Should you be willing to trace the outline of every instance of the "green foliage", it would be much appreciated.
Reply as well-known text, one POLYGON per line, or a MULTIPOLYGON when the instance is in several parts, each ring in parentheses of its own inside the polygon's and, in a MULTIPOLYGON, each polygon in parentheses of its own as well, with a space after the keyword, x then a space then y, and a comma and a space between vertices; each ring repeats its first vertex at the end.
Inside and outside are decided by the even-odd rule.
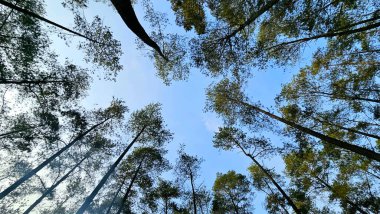
POLYGON ((145 127, 144 131, 138 142, 144 143, 148 143, 155 144, 158 146, 162 145, 168 141, 172 140, 172 133, 167 129, 162 116, 161 111, 161 104, 157 103, 147 105, 145 108, 136 111, 131 114, 128 125, 127 129, 132 133, 138 133, 144 127, 145 127))
POLYGON ((176 20, 177 24, 181 25, 185 28, 184 29, 188 31, 194 28, 197 33, 201 34, 205 33, 206 27, 206 20, 204 8, 203 9, 204 0, 170 0, 171 4, 172 4, 172 8, 176 15, 176 20))
POLYGON ((218 174, 213 186, 214 198, 212 212, 215 213, 251 213, 251 205, 250 201, 253 194, 251 193, 250 184, 248 180, 245 176, 234 171, 229 171, 225 174, 218 174))

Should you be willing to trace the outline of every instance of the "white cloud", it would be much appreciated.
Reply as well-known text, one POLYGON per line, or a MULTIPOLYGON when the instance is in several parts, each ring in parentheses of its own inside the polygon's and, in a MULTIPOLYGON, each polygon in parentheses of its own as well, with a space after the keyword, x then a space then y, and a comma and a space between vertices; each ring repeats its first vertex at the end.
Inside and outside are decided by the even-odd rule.
POLYGON ((219 130, 217 129, 222 126, 222 121, 219 117, 218 119, 215 114, 207 113, 203 116, 203 121, 204 125, 209 132, 213 133, 219 130))

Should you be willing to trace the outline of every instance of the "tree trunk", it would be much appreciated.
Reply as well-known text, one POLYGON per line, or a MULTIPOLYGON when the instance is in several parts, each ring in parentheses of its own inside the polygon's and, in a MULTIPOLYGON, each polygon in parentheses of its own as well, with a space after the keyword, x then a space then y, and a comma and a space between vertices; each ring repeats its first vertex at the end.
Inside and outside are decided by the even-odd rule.
POLYGON ((254 156, 246 152, 244 148, 238 143, 240 142, 235 142, 236 145, 240 148, 242 152, 254 162, 271 181, 276 187, 280 192, 282 195, 293 209, 295 213, 300 214, 301 214, 301 212, 294 203, 293 201, 286 193, 281 187, 275 180, 267 170, 256 160, 254 156))
POLYGON ((24 213, 24 214, 28 214, 29 213, 48 195, 52 193, 54 189, 68 177, 83 161, 89 157, 90 153, 87 153, 85 157, 80 160, 72 169, 68 172, 58 181, 54 184, 48 189, 32 204, 24 213))
POLYGON ((115 162, 110 168, 106 174, 103 177, 99 183, 92 192, 86 199, 85 201, 76 213, 77 214, 83 214, 93 200, 96 195, 103 186, 109 177, 113 172, 118 165, 129 150, 134 144, 138 139, 140 136, 144 131, 147 126, 144 126, 141 130, 127 147, 115 162))
POLYGON ((269 2, 261 8, 255 13, 250 16, 248 20, 247 20, 235 30, 223 38, 221 39, 226 40, 227 40, 231 38, 241 31, 246 27, 251 24, 258 18, 263 14, 270 9, 276 4, 280 1, 278 0, 273 0, 269 2))
POLYGON ((0 4, 4 5, 4 6, 8 7, 17 11, 28 15, 42 21, 57 27, 61 29, 74 34, 81 37, 86 39, 92 42, 98 43, 100 43, 84 35, 69 29, 63 26, 45 18, 35 13, 23 8, 21 8, 16 5, 6 1, 2 0, 0 0, 0 4))
POLYGON ((193 176, 191 172, 190 174, 190 179, 192 190, 192 194, 193 204, 194 214, 197 214, 196 199, 196 195, 195 190, 193 176))
POLYGON ((168 214, 168 199, 165 199, 165 214, 168 214))
POLYGON ((227 96, 227 99, 251 109, 252 109, 268 116, 271 118, 281 122, 294 128, 302 132, 303 132, 320 139, 325 142, 350 151, 364 156, 368 158, 368 159, 375 160, 380 162, 380 154, 368 149, 355 145, 327 136, 315 131, 297 124, 291 121, 290 121, 266 111, 256 106, 249 104, 245 102, 234 99, 227 96))
POLYGON ((19 85, 26 84, 41 84, 58 83, 66 83, 69 81, 61 80, 14 80, 4 79, 0 79, 0 85, 11 84, 19 85))
POLYGON ((235 212, 237 214, 239 214, 239 209, 233 198, 230 193, 231 192, 227 192, 228 196, 229 196, 235 212))
POLYGON ((350 100, 356 100, 370 102, 376 103, 380 103, 380 100, 368 98, 365 98, 357 96, 348 96, 350 95, 342 96, 337 96, 332 93, 323 92, 319 91, 310 91, 311 94, 316 94, 325 95, 325 97, 327 97, 331 99, 335 99, 347 101, 350 100))
POLYGON ((364 132, 350 128, 347 128, 343 126, 336 124, 331 123, 327 121, 321 120, 315 117, 311 117, 315 120, 323 124, 323 123, 327 123, 328 125, 335 126, 343 130, 344 130, 354 133, 369 137, 380 140, 380 136, 379 136, 372 134, 364 132))
MULTIPOLYGON (((1 31, 3 27, 4 27, 7 22, 9 18, 12 14, 14 11, 14 9, 11 9, 11 10, 7 15, 3 21, 0 27, 0 31, 1 31)), ((18 2, 17 1, 15 5, 17 5, 18 2)))
MULTIPOLYGON (((340 199, 347 203, 354 207, 355 207, 356 210, 363 214, 368 214, 368 213, 361 209, 357 204, 352 201, 347 197, 343 198, 340 199)), ((317 176, 314 176, 314 178, 315 178, 323 185, 331 191, 333 192, 333 188, 326 182, 317 176)))
POLYGON ((322 34, 306 38, 303 38, 291 41, 278 44, 271 47, 266 48, 266 50, 269 50, 274 49, 279 47, 288 45, 296 43, 301 43, 306 42, 312 40, 323 38, 333 37, 338 36, 342 36, 357 33, 362 32, 379 27, 380 26, 380 22, 379 22, 372 24, 359 28, 351 30, 342 31, 338 32, 329 32, 322 34))
POLYGON ((127 26, 132 32, 136 35, 146 44, 151 47, 158 52, 160 56, 164 58, 167 62, 169 60, 165 57, 160 48, 149 36, 144 29, 138 20, 132 5, 131 0, 111 0, 112 3, 127 26))
MULTIPOLYGON (((284 204, 280 201, 278 202, 283 209, 286 214, 290 214, 289 213, 284 204)), ((272 194, 276 194, 274 192, 267 181, 265 179, 264 181, 265 183, 268 187, 272 194)))
POLYGON ((119 210, 118 208, 117 214, 120 214, 123 209, 123 206, 126 201, 127 200, 129 195, 130 195, 131 190, 134 183, 140 170, 145 158, 145 155, 140 162, 137 169, 136 170, 129 185, 127 190, 126 193, 125 193, 120 205, 119 206, 119 210))
POLYGON ((122 183, 119 187, 116 193, 115 192, 115 196, 114 196, 112 201, 106 212, 106 214, 109 214, 114 203, 117 197, 117 196, 121 190, 125 183, 127 177, 126 175, 123 179, 122 183))
POLYGON ((59 151, 50 157, 38 166, 24 175, 23 177, 19 179, 7 188, 0 193, 0 200, 2 199, 19 186, 27 180, 34 175, 44 167, 65 151, 69 149, 72 146, 78 141, 88 134, 90 132, 97 128, 99 126, 103 124, 111 118, 107 118, 101 122, 91 127, 91 128, 80 134, 68 144, 59 151))
POLYGON ((0 134, 0 138, 3 138, 9 135, 11 135, 17 133, 22 132, 26 130, 32 129, 40 127, 42 127, 45 125, 40 125, 36 126, 33 126, 27 127, 24 129, 20 129, 12 131, 11 131, 4 133, 0 134))

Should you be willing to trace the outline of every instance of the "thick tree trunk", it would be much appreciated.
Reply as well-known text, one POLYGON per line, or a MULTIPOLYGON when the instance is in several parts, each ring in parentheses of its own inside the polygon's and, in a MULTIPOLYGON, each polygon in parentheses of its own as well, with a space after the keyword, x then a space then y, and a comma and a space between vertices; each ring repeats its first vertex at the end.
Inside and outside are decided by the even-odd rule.
POLYGON ((149 36, 144 29, 138 20, 130 0, 111 0, 112 3, 127 26, 132 32, 136 35, 146 44, 151 47, 158 52, 160 56, 164 58, 167 62, 169 60, 165 57, 160 48, 149 36))
POLYGON ((57 27, 61 29, 74 34, 81 37, 93 42, 98 43, 100 43, 84 35, 69 29, 63 26, 45 18, 35 13, 19 7, 16 5, 6 1, 2 0, 0 0, 0 4, 4 5, 4 6, 8 7, 17 11, 28 15, 42 21, 57 27))
POLYGON ((90 153, 87 153, 85 157, 80 160, 72 169, 68 172, 58 181, 54 184, 48 189, 32 204, 24 213, 25 214, 27 214, 31 212, 46 196, 52 193, 54 189, 64 181, 83 161, 89 157, 90 153))
POLYGON ((119 206, 119 208, 117 212, 117 214, 120 214, 122 212, 124 203, 125 203, 129 196, 132 189, 132 187, 134 183, 141 168, 145 158, 145 155, 140 162, 137 169, 136 170, 129 185, 127 190, 119 206))
POLYGON ((227 96, 227 100, 228 99, 238 104, 242 105, 246 107, 254 110, 270 117, 271 118, 281 122, 294 128, 299 130, 299 131, 303 132, 320 139, 325 142, 350 151, 364 156, 368 158, 368 159, 375 160, 380 162, 380 154, 368 149, 355 145, 327 136, 315 131, 297 124, 291 121, 290 121, 266 111, 258 107, 239 100, 234 99, 227 96))
POLYGON ((75 138, 68 144, 59 151, 50 157, 38 166, 24 175, 23 177, 19 179, 14 183, 0 193, 0 200, 2 199, 19 186, 47 165, 57 157, 61 154, 67 150, 72 146, 78 141, 88 134, 88 133, 92 131, 112 118, 107 118, 101 122, 91 127, 91 128, 80 134, 75 138))
POLYGON ((246 151, 239 143, 240 142, 235 142, 235 143, 247 157, 249 157, 262 171, 271 181, 279 191, 289 204, 293 209, 295 213, 300 214, 301 214, 301 212, 294 203, 293 201, 286 193, 276 181, 266 169, 255 159, 255 157, 247 152, 246 151))
POLYGON ((76 213, 79 214, 83 214, 88 207, 91 203, 96 195, 103 186, 109 177, 113 172, 118 165, 129 150, 134 144, 138 139, 140 136, 144 131, 147 126, 144 126, 141 130, 127 147, 115 162, 110 168, 106 174, 103 177, 99 183, 92 192, 86 199, 85 201, 76 213))

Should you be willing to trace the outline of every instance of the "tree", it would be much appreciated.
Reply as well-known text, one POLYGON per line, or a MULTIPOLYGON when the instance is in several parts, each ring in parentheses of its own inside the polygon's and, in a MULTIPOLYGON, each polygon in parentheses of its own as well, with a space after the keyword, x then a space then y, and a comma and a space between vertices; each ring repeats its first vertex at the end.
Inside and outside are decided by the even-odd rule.
POLYGON ((161 146, 169 140, 170 140, 172 135, 169 131, 165 129, 165 125, 163 124, 163 120, 160 112, 161 108, 159 104, 150 104, 143 109, 139 111, 134 112, 131 116, 131 118, 128 123, 128 128, 130 132, 134 137, 132 141, 126 146, 124 150, 115 162, 111 165, 109 169, 92 192, 86 199, 82 205, 76 213, 84 213, 91 203, 99 191, 104 185, 107 180, 131 148, 136 142, 145 145, 149 144, 157 146, 161 146))
POLYGON ((12 11, 15 10, 19 12, 23 13, 32 17, 40 20, 50 24, 64 30, 89 40, 93 42, 97 42, 96 41, 86 36, 74 31, 67 28, 54 22, 42 17, 35 13, 26 9, 20 7, 16 5, 6 1, 0 0, 0 4, 1 4, 8 7, 12 9, 12 11))
POLYGON ((174 186, 171 182, 162 180, 160 180, 158 186, 156 190, 157 197, 164 201, 164 213, 167 214, 168 212, 170 202, 171 204, 171 199, 173 199, 179 197, 180 193, 180 191, 178 187, 174 186))
MULTIPOLYGON (((99 17, 95 17, 93 23, 87 23, 86 19, 77 11, 78 5, 71 7, 71 9, 75 16, 76 31, 70 30, 37 14, 42 12, 42 6, 37 3, 35 0, 25 2, 25 8, 19 7, 22 5, 16 5, 6 1, 1 1, 0 3, 9 7, 22 13, 21 17, 25 17, 24 22, 18 22, 16 26, 23 25, 28 25, 35 22, 38 27, 40 23, 35 21, 34 19, 51 24, 76 35, 86 38, 86 41, 79 46, 79 49, 83 49, 85 52, 87 61, 98 65, 112 72, 111 75, 114 75, 123 68, 119 63, 119 58, 121 54, 120 43, 116 40, 112 38, 112 34, 108 28, 108 27, 103 26, 101 19, 99 17), (34 11, 37 4, 39 8, 37 11, 34 11)), ((35 41, 29 39, 23 42, 27 49, 13 49, 19 51, 17 50, 31 51, 29 50, 39 51, 48 46, 47 41, 45 36, 44 46, 40 46, 42 43, 34 43, 35 41)), ((8 16, 3 25, 14 29, 14 26, 5 23, 10 23, 14 20, 8 19, 13 16, 8 16)), ((33 29, 31 34, 38 38, 42 35, 36 34, 36 30, 41 31, 40 27, 33 29)), ((4 38, 13 39, 21 38, 23 41, 23 37, 11 36, 4 35, 4 38)), ((10 29, 6 29, 8 34, 10 29)), ((4 47, 8 49, 7 46, 4 47)))
POLYGON ((124 112, 128 109, 119 101, 114 101, 109 108, 108 108, 103 111, 99 111, 95 113, 99 116, 97 123, 85 131, 80 133, 72 140, 67 145, 62 148, 57 152, 43 162, 20 178, 15 182, 0 193, 0 200, 6 196, 27 180, 34 175, 43 168, 50 163, 57 157, 67 150, 84 137, 89 133, 97 128, 112 119, 118 120, 122 120, 124 112))
POLYGON ((63 176, 55 183, 50 187, 30 206, 29 207, 24 213, 30 213, 44 198, 53 193, 54 189, 59 186, 62 182, 66 180, 70 175, 72 173, 81 165, 83 161, 87 160, 91 155, 104 156, 103 154, 110 150, 114 145, 107 139, 97 135, 94 137, 96 138, 90 139, 94 141, 90 143, 92 147, 90 149, 78 163, 76 163, 74 167, 73 167, 63 176))
POLYGON ((243 113, 238 116, 249 123, 253 123, 250 120, 254 121, 258 119, 253 117, 257 115, 261 115, 269 117, 269 118, 280 122, 300 131, 310 135, 314 137, 318 138, 324 142, 350 151, 364 156, 372 160, 380 161, 380 154, 372 150, 363 147, 348 143, 332 137, 327 136, 313 130, 290 121, 264 110, 260 108, 258 104, 254 105, 247 102, 247 98, 243 95, 240 89, 239 83, 235 83, 228 81, 230 80, 225 79, 218 84, 213 88, 208 91, 209 106, 222 115, 231 118, 232 114, 235 116, 240 113, 243 113), (247 114, 247 118, 243 117, 247 114), (250 116, 253 119, 248 119, 250 116))
POLYGON ((213 208, 213 213, 228 213, 233 212, 237 214, 240 213, 251 213, 251 205, 250 201, 252 195, 249 181, 245 176, 234 171, 228 171, 226 174, 218 173, 213 188, 214 195, 213 208))
POLYGON ((340 207, 344 210, 351 212, 367 213, 372 212, 367 209, 372 209, 377 206, 376 203, 370 202, 364 206, 356 198, 364 199, 372 194, 368 192, 377 192, 376 188, 367 189, 370 184, 364 189, 362 185, 368 184, 366 179, 363 179, 363 174, 357 172, 361 166, 356 166, 351 163, 345 163, 354 166, 350 166, 351 170, 346 169, 334 166, 332 158, 324 154, 327 151, 318 151, 309 145, 302 149, 290 151, 284 158, 286 166, 286 172, 297 189, 301 191, 308 192, 309 195, 313 194, 318 195, 323 191, 326 191, 329 195, 330 202, 336 201, 334 200, 340 201, 340 207), (320 189, 314 193, 312 191, 317 188, 320 189), (334 185, 331 185, 329 180, 332 180, 334 185), (354 195, 361 195, 358 197, 354 197, 354 195), (359 190, 361 187, 362 191, 359 190), (367 193, 362 193, 363 191, 367 193))
POLYGON ((198 212, 199 206, 197 206, 197 190, 195 182, 196 178, 199 176, 200 164, 202 163, 202 159, 196 156, 192 156, 186 153, 185 154, 184 148, 181 148, 178 152, 179 157, 177 158, 175 168, 175 172, 177 176, 177 182, 182 183, 186 183, 184 182, 189 181, 191 186, 192 208, 193 213, 195 214, 198 212))
MULTIPOLYGON (((285 199, 290 206, 291 206, 295 213, 301 213, 293 201, 283 189, 280 185, 275 179, 272 173, 261 164, 256 158, 258 156, 266 156, 271 153, 275 153, 275 150, 270 144, 267 139, 263 138, 256 137, 252 138, 247 137, 245 133, 236 128, 230 127, 219 128, 219 131, 215 134, 214 139, 214 147, 219 148, 226 150, 231 150, 235 148, 239 149, 248 157, 254 162, 254 166, 258 167, 259 173, 263 174, 269 181, 269 183, 272 183, 285 199), (254 153, 249 151, 253 150, 254 153)), ((255 169, 250 167, 251 174, 253 175, 257 174, 251 169, 255 169)), ((259 185, 259 189, 261 190, 263 185, 259 185)))
POLYGON ((205 33, 206 27, 206 21, 204 8, 202 7, 205 1, 203 0, 188 0, 184 1, 174 0, 170 0, 171 4, 172 4, 172 8, 175 13, 176 17, 176 23, 183 26, 187 31, 192 30, 190 29, 194 28, 197 34, 201 34, 205 33))
POLYGON ((131 196, 132 189, 134 184, 137 183, 140 188, 144 191, 150 187, 150 186, 157 178, 161 173, 169 169, 169 164, 167 160, 163 156, 165 152, 162 148, 148 147, 140 147, 135 150, 127 160, 130 165, 136 165, 129 168, 133 169, 133 175, 130 180, 128 187, 119 206, 117 213, 121 213, 126 202, 131 196), (136 168, 135 166, 138 165, 136 168))

